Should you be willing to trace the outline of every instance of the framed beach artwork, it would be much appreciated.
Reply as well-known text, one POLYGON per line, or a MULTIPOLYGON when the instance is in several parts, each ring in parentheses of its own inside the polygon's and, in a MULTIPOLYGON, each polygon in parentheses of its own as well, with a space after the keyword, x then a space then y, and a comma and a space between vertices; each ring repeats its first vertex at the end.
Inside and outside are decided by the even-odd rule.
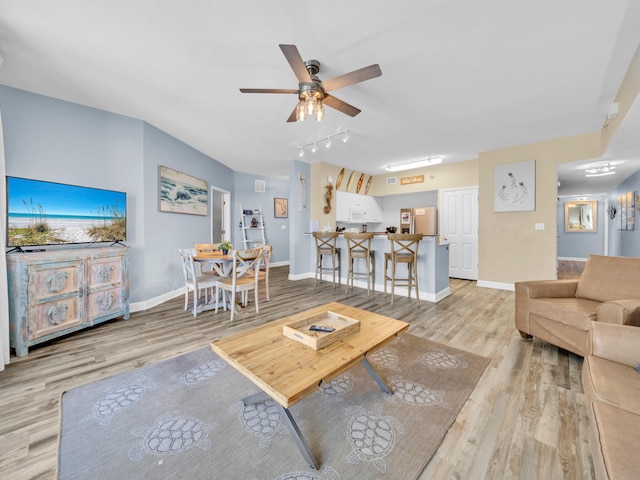
POLYGON ((208 182, 189 175, 177 171, 164 166, 159 166, 159 208, 161 212, 167 212, 200 215, 204 216, 208 215, 208 182))
POLYGON ((494 212, 535 211, 535 160, 528 161, 494 166, 494 212))

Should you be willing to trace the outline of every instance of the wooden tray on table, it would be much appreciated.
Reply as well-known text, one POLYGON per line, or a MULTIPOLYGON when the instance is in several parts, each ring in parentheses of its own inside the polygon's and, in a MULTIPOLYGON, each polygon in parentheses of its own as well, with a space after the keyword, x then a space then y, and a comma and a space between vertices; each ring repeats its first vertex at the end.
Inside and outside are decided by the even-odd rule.
POLYGON ((326 311, 283 326, 283 332, 284 336, 288 337, 316 350, 323 348, 351 334, 360 330, 360 321, 330 311, 326 311), (332 332, 313 331, 308 328, 313 325, 319 325, 334 328, 332 332))

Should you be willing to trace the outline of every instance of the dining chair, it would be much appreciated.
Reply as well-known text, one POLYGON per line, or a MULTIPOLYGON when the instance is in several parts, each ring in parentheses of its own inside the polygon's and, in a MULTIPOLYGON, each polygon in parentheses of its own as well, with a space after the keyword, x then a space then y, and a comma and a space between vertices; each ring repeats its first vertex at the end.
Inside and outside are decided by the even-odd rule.
POLYGON ((419 241, 423 238, 423 234, 393 234, 389 233, 388 238, 391 244, 391 252, 386 252, 384 258, 384 291, 385 297, 387 292, 387 282, 391 281, 391 305, 394 305, 394 294, 396 286, 404 286, 408 287, 408 296, 411 297, 411 289, 415 287, 417 304, 420 305, 418 281, 417 268, 417 261, 419 241), (401 278, 396 275, 396 269, 397 265, 402 263, 407 265, 407 278, 401 278), (391 262, 391 275, 388 274, 388 262, 391 262))
MULTIPOLYGON (((226 296, 223 302, 225 310, 227 305, 226 292, 229 292, 230 296, 228 301, 231 311, 231 321, 233 321, 235 309, 235 299, 237 293, 241 293, 241 300, 242 306, 247 306, 248 292, 254 290, 256 313, 259 313, 258 290, 259 269, 263 258, 263 248, 256 248, 247 250, 231 250, 229 253, 232 259, 232 267, 230 277, 219 278, 216 283, 216 299, 221 292, 226 296)), ((217 303, 215 311, 217 314, 218 308, 217 303)))
MULTIPOLYGON (((195 256, 204 256, 211 255, 217 252, 219 243, 196 243, 194 246, 195 256)), ((216 273, 211 265, 203 264, 198 264, 200 273, 207 275, 215 275, 216 273)))
MULTIPOLYGON (((200 297, 200 293, 204 292, 204 299, 205 303, 209 303, 209 295, 214 301, 215 288, 219 277, 212 275, 201 276, 197 273, 193 256, 193 249, 179 249, 179 253, 181 260, 183 270, 185 285, 185 304, 184 309, 187 310, 189 292, 193 290, 193 312, 194 318, 197 314, 198 306, 198 301, 200 297)), ((217 298, 216 305, 217 307, 217 298)))
POLYGON ((273 246, 269 244, 261 244, 256 246, 256 248, 262 248, 263 257, 259 272, 259 283, 263 280, 265 287, 266 301, 270 301, 269 294, 269 276, 270 262, 272 254, 273 246))

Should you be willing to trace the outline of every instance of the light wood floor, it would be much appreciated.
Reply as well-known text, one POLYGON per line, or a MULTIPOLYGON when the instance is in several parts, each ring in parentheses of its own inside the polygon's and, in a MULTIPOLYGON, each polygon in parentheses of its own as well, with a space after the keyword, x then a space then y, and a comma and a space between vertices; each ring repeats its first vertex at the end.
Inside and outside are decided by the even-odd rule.
POLYGON ((437 304, 424 302, 419 309, 413 301, 397 296, 394 308, 382 293, 373 293, 369 299, 365 290, 357 289, 347 295, 325 282, 313 289, 313 280, 287 281, 288 267, 272 268, 271 301, 260 305, 260 314, 256 315, 252 305, 235 316, 234 323, 230 324, 228 312, 208 312, 195 318, 183 309, 183 298, 178 298, 147 311, 133 314, 130 320, 116 320, 33 349, 27 357, 15 358, 0 375, 0 478, 16 480, 35 478, 50 479, 55 477, 60 395, 64 390, 208 346, 211 340, 258 325, 313 306, 337 300, 344 303, 410 322, 410 333, 488 357, 491 362, 471 397, 420 479, 592 479, 593 471, 587 440, 588 423, 581 380, 582 358, 537 340, 523 341, 514 327, 514 293, 477 287, 472 281, 451 280, 451 295, 437 304))

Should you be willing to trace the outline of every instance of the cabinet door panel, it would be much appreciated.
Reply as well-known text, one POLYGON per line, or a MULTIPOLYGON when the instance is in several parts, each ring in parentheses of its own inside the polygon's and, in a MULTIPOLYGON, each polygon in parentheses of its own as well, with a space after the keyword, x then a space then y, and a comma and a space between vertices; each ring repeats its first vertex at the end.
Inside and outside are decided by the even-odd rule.
POLYGON ((37 304, 30 308, 29 319, 29 341, 81 324, 82 322, 81 308, 78 296, 68 296, 68 297, 37 304))
POLYGON ((118 285, 122 283, 123 267, 122 257, 106 257, 102 258, 93 258, 88 261, 88 282, 89 288, 112 285, 118 285))
POLYGON ((63 262, 29 266, 28 270, 29 282, 29 295, 30 303, 35 304, 38 300, 51 297, 76 293, 80 290, 82 279, 82 261, 75 262, 63 262))
POLYGON ((98 291, 92 292, 88 295, 87 304, 88 312, 88 320, 91 321, 111 313, 113 311, 121 310, 123 307, 122 287, 115 287, 98 291))

